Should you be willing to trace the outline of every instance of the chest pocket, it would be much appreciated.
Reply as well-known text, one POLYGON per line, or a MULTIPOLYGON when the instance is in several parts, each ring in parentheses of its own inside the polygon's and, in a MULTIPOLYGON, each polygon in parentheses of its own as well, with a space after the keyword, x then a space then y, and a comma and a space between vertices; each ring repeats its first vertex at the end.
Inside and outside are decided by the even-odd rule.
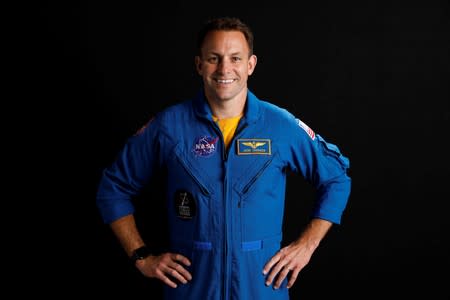
POLYGON ((180 143, 175 147, 174 152, 177 160, 182 166, 184 170, 196 184, 202 193, 206 196, 210 196, 213 190, 206 179, 206 177, 198 166, 198 163, 191 161, 193 158, 190 156, 185 154, 185 151, 182 149, 180 143))
POLYGON ((257 183, 262 180, 270 186, 271 184, 267 179, 263 179, 264 176, 268 171, 274 164, 274 162, 278 156, 278 152, 274 152, 271 156, 263 156, 255 155, 255 158, 249 163, 247 168, 242 171, 242 175, 238 178, 234 186, 235 191, 242 197, 246 195, 251 193, 257 183))

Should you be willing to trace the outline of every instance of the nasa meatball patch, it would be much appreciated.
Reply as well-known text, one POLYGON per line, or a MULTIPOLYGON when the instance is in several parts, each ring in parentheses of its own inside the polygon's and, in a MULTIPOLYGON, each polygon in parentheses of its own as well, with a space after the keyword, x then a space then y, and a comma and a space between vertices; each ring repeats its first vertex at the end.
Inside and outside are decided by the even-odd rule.
POLYGON ((208 157, 215 153, 217 148, 217 143, 219 139, 218 137, 205 136, 201 136, 195 140, 192 152, 197 156, 204 157, 208 157))

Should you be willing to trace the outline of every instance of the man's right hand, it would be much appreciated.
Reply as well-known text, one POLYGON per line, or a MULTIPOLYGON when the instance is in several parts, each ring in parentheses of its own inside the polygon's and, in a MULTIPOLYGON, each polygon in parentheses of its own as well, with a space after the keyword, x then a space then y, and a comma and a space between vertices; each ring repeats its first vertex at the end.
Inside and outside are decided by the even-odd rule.
POLYGON ((172 279, 176 279, 181 283, 185 284, 192 279, 191 274, 186 270, 184 266, 190 266, 191 262, 184 256, 179 254, 171 253, 165 253, 158 256, 151 255, 141 260, 136 260, 136 266, 145 276, 159 279, 172 288, 176 288, 177 284, 172 279))

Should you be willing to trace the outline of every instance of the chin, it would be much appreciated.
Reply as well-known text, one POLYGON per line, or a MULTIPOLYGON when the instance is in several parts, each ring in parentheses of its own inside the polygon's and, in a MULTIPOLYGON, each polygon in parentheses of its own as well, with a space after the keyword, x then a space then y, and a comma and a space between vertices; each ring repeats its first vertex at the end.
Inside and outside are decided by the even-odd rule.
POLYGON ((219 94, 216 94, 217 99, 221 101, 228 101, 232 99, 233 97, 233 95, 229 94, 217 93, 219 94))

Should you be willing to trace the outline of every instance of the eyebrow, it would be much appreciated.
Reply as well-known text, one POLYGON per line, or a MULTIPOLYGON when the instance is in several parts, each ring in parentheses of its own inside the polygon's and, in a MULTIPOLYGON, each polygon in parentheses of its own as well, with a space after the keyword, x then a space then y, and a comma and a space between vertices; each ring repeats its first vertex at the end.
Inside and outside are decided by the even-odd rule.
MULTIPOLYGON (((224 56, 220 54, 215 52, 208 53, 210 56, 211 54, 213 55, 220 56, 224 56)), ((241 55, 241 52, 233 52, 235 53, 231 53, 231 56, 241 55)))

